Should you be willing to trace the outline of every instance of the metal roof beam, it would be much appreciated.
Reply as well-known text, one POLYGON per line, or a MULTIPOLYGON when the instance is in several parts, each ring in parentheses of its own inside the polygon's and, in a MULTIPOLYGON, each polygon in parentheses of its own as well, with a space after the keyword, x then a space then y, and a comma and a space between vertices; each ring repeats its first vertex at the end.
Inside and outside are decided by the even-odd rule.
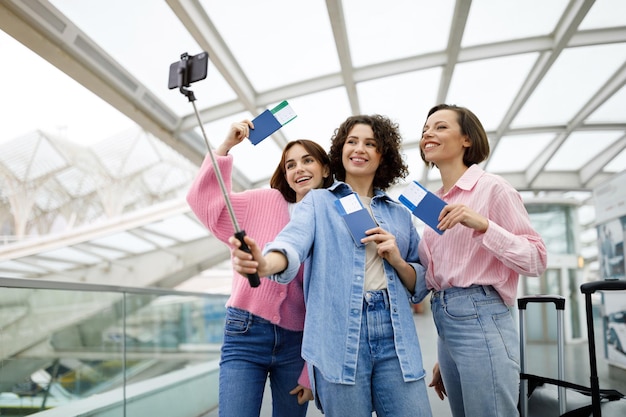
POLYGON ((0 28, 108 103, 142 127, 192 161, 199 163, 201 159, 196 151, 183 142, 174 137, 173 132, 179 120, 178 116, 94 42, 71 21, 59 11, 49 2, 25 2, 17 0, 7 0, 0 3, 0 28))
POLYGON ((353 114, 360 114, 360 107, 354 75, 354 71, 351 56, 343 8, 340 0, 326 0, 327 9, 332 29, 341 70, 341 75, 351 109, 353 114))
POLYGON ((206 12, 197 0, 165 0, 172 10, 203 50, 209 53, 210 61, 221 74, 243 104, 244 108, 252 113, 257 112, 256 93, 252 85, 206 12))
POLYGON ((454 71, 457 64, 459 55, 461 50, 461 44, 471 5, 471 0, 457 0, 455 4, 446 51, 446 62, 443 66, 437 97, 437 103, 445 103, 454 71))

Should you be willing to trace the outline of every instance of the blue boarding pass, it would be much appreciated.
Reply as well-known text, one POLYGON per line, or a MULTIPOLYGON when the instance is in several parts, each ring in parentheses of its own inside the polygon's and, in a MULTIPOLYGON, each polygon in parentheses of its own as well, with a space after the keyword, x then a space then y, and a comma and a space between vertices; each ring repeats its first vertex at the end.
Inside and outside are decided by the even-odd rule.
POLYGON ((398 200, 408 208, 413 214, 438 233, 443 235, 443 231, 438 228, 440 211, 448 204, 433 193, 429 191, 416 181, 412 181, 403 191, 398 200))
POLYGON ((254 129, 251 129, 249 135, 249 140, 255 145, 256 145, 266 138, 297 117, 296 114, 287 101, 283 101, 273 108, 264 111, 254 119, 252 121, 254 125, 254 129))

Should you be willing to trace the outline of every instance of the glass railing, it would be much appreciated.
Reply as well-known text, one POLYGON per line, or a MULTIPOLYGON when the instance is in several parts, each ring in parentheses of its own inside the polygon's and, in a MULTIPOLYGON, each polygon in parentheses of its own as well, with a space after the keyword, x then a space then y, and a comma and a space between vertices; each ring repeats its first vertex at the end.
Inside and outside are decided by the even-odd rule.
POLYGON ((0 411, 0 415, 25 416, 107 392, 116 392, 123 398, 127 386, 218 358, 222 339, 226 296, 168 290, 0 278, 0 411))

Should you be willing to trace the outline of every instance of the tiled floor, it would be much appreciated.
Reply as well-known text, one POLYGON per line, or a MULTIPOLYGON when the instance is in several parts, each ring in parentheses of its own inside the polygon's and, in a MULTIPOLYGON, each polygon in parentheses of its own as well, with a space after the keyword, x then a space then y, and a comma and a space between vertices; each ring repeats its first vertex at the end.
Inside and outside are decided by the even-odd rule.
MULTIPOLYGON (((588 348, 586 343, 566 344, 564 361, 566 380, 582 385, 589 386, 589 371, 588 348)), ((554 345, 546 344, 534 344, 527 347, 528 373, 542 375, 553 378, 557 378, 556 358, 556 349, 554 345)), ((425 367, 428 373, 426 381, 430 382, 432 367, 436 360, 436 333, 430 311, 419 314, 415 314, 414 318, 420 339, 425 367)), ((613 378, 609 377, 609 368, 602 356, 601 348, 602 344, 598 340, 598 372, 601 388, 612 388, 626 394, 626 371, 620 376, 613 378)), ((434 390, 429 389, 429 396, 434 417, 451 417, 447 400, 442 401, 435 395, 434 390)), ((271 417, 271 400, 268 386, 260 417, 271 417)), ((323 417, 311 401, 307 417, 323 417)), ((215 410, 203 417, 217 417, 219 413, 215 410)))

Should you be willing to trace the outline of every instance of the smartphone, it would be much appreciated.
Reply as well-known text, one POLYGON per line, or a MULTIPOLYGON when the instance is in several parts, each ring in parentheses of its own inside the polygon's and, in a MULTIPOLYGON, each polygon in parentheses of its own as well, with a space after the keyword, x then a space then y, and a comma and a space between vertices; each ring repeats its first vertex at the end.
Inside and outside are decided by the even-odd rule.
POLYGON ((170 66, 168 87, 171 89, 178 88, 182 86, 188 86, 192 83, 206 78, 207 74, 209 55, 206 51, 201 53, 191 56, 186 53, 181 54, 181 60, 173 63, 170 66), (180 80, 179 71, 180 66, 184 67, 182 81, 180 80))

